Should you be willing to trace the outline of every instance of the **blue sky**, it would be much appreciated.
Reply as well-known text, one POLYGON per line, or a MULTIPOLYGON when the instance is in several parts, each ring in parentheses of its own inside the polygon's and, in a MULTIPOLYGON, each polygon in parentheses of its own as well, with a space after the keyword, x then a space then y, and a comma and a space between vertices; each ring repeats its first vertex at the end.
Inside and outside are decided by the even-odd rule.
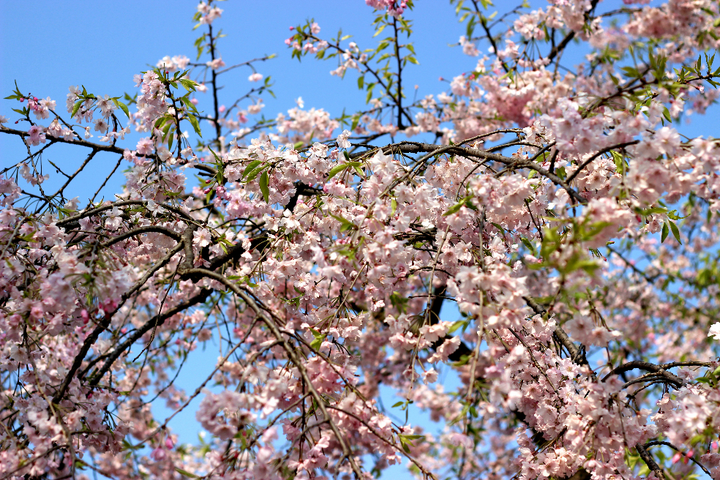
MULTIPOLYGON (((119 2, 84 0, 42 0, 27 2, 0 0, 0 98, 10 95, 16 81, 23 93, 56 100, 58 113, 65 114, 65 100, 70 86, 83 85, 94 95, 122 96, 123 92, 136 93, 133 76, 152 67, 164 56, 185 55, 195 61, 194 42, 203 30, 193 30, 197 2, 193 0, 153 1, 126 0, 119 2)), ((365 94, 357 89, 355 71, 349 71, 344 81, 328 73, 337 67, 337 59, 319 62, 308 56, 301 62, 290 59, 290 51, 283 41, 293 33, 288 29, 313 17, 320 25, 323 38, 334 37, 340 28, 363 48, 373 47, 377 42, 372 36, 373 10, 362 0, 323 1, 317 0, 298 2, 271 0, 260 2, 237 0, 218 3, 225 13, 214 25, 228 35, 220 41, 219 51, 228 66, 269 54, 279 54, 275 59, 256 65, 259 72, 273 79, 275 97, 263 95, 264 113, 269 119, 296 106, 296 98, 303 97, 305 108, 325 108, 333 117, 365 108, 365 94)), ((438 77, 450 78, 474 67, 476 59, 463 55, 459 47, 448 49, 448 44, 456 43, 463 30, 449 4, 437 0, 432 7, 418 8, 413 15, 416 34, 412 37, 420 64, 406 69, 406 94, 412 98, 414 85, 419 84, 418 95, 436 94, 447 87, 438 77)), ((223 76, 221 101, 228 105, 258 84, 247 81, 251 70, 245 66, 223 76)), ((24 157, 24 148, 17 138, 0 135, 0 165, 6 168, 24 157)), ((81 158, 76 149, 59 145, 49 150, 44 158, 68 165, 79 165, 81 158)), ((91 185, 115 165, 115 157, 106 155, 104 163, 88 174, 81 175, 79 184, 91 185)), ((19 107, 16 101, 0 100, 0 114, 15 120, 16 114, 10 109, 19 107)), ((118 191, 122 182, 118 180, 105 189, 106 199, 118 191)), ((71 196, 78 195, 83 206, 92 193, 78 190, 71 196)), ((124 144, 133 149, 140 135, 132 134, 124 144)), ((200 96, 200 108, 209 107, 209 96, 200 96)))
MULTIPOLYGON (((22 89, 40 97, 50 96, 64 103, 68 86, 84 84, 92 93, 114 95, 134 90, 133 75, 147 69, 165 55, 184 54, 194 60, 193 42, 202 30, 192 30, 196 1, 144 2, 133 0, 118 2, 101 2, 84 0, 19 2, 0 0, 0 90, 8 93, 16 79, 22 89)), ((300 24, 312 16, 321 25, 323 36, 334 36, 340 27, 363 47, 370 42, 372 10, 360 0, 294 2, 270 0, 261 3, 240 0, 219 3, 225 14, 215 25, 229 35, 220 42, 220 52, 228 65, 277 52, 278 58, 257 66, 260 72, 273 77, 277 101, 265 97, 266 113, 271 116, 295 106, 295 98, 302 96, 307 107, 324 107, 333 114, 339 114, 345 106, 351 111, 364 105, 364 95, 357 91, 354 74, 350 72, 344 82, 327 73, 336 66, 335 61, 316 62, 307 57, 302 63, 288 59, 290 51, 283 42, 290 35, 289 26, 300 24)), ((438 76, 449 78, 473 67, 476 60, 463 55, 459 48, 449 49, 446 44, 456 43, 461 32, 452 8, 439 0, 438 7, 418 8, 414 16, 417 35, 413 36, 421 65, 408 69, 407 85, 419 84, 422 96, 444 90, 438 76)), ((227 91, 242 94, 253 85, 248 82, 249 69, 240 69, 226 76, 227 91)), ((1 104, 0 111, 8 111, 8 102, 1 104)))
MULTIPOLYGON (((198 2, 189 0, 153 1, 42 0, 32 1, 0 0, 0 97, 9 96, 16 80, 22 90, 40 98, 51 97, 58 102, 58 112, 64 112, 65 98, 70 85, 83 85, 93 94, 115 96, 134 92, 133 75, 147 69, 162 57, 183 54, 195 60, 193 42, 201 33, 201 29, 193 31, 192 16, 198 2)), ((365 94, 357 90, 354 71, 342 81, 328 73, 336 67, 336 61, 318 62, 307 56, 301 63, 291 59, 283 40, 291 34, 289 26, 300 24, 312 16, 321 25, 323 38, 333 37, 341 26, 363 49, 374 46, 371 27, 373 12, 362 0, 264 1, 237 0, 219 3, 225 14, 214 24, 228 34, 219 45, 224 61, 230 65, 277 52, 277 59, 257 65, 258 72, 273 77, 276 99, 264 95, 265 113, 270 118, 295 106, 295 100, 302 96, 306 108, 325 108, 332 115, 339 115, 344 108, 350 113, 364 107, 365 94)), ((412 36, 420 65, 410 67, 405 78, 406 94, 412 98, 414 84, 418 85, 418 98, 445 90, 447 85, 439 77, 449 78, 472 69, 477 60, 463 55, 459 47, 449 48, 465 32, 447 1, 420 0, 412 15, 416 33, 412 36)), ((180 381, 193 389, 192 380, 211 370, 218 353, 217 347, 208 343, 206 353, 195 352, 190 368, 180 376, 180 381)), ((252 70, 245 68, 226 75, 224 97, 227 104, 254 86, 246 80, 252 70)), ((23 149, 17 138, 0 135, 0 169, 22 159, 23 149)), ((181 441, 192 441, 196 433, 193 409, 177 418, 172 427, 182 435, 181 441)), ((715 115, 682 130, 711 136, 719 118, 715 115)), ((48 157, 75 163, 73 149, 53 147, 48 157)), ((14 120, 13 102, 1 100, 0 113, 14 120)), ((396 470, 382 478, 405 478, 396 470)), ((89 173, 88 184, 93 185, 94 172, 89 173)), ((430 423, 425 417, 420 423, 430 429, 430 423)), ((516 4, 507 0, 497 0, 499 4, 516 4)), ((138 137, 130 137, 136 139, 126 144, 132 149, 138 137)), ((385 399, 385 405, 392 405, 395 400, 385 399)), ((448 320, 453 320, 455 313, 448 313, 448 320)), ((88 195, 80 189, 78 195, 88 195)))

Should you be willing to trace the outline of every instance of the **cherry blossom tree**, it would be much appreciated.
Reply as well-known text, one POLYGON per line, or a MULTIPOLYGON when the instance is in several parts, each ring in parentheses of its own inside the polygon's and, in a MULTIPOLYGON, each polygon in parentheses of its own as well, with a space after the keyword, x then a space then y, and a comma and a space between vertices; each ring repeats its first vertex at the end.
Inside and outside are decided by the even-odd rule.
POLYGON ((198 4, 196 60, 183 56, 161 58, 155 68, 135 75, 137 91, 125 95, 71 87, 63 111, 55 99, 34 97, 20 84, 3 105, 0 132, 23 143, 27 156, 5 163, 0 180, 0 381, 0 478, 222 479, 373 478, 392 464, 403 463, 419 478, 548 479, 720 478, 719 254, 720 148, 714 139, 680 136, 678 123, 692 113, 701 116, 718 96, 713 52, 720 43, 720 4, 713 0, 624 1, 609 5, 595 0, 551 0, 534 10, 523 4, 497 12, 489 0, 452 0, 447 14, 457 13, 462 26, 457 46, 477 64, 453 78, 446 92, 411 101, 403 74, 417 62, 411 41, 413 8, 438 8, 402 0, 366 0, 375 13, 373 46, 327 36, 313 20, 295 27, 286 41, 291 57, 331 60, 333 74, 354 83, 368 96, 366 110, 333 118, 326 110, 299 106, 268 120, 260 114, 272 81, 260 72, 266 57, 245 61, 222 49, 222 10, 213 0, 198 4), (214 339, 223 351, 211 375, 188 386, 175 381, 193 350, 214 339), (180 443, 169 422, 198 397, 196 420, 208 434, 199 444, 180 443), (101 160, 115 165, 109 176, 96 182, 86 203, 74 198, 78 176, 101 160), (244 67, 254 87, 241 98, 223 98, 224 78, 244 67), (74 148, 82 162, 75 170, 42 157, 61 143, 74 148), (443 425, 439 433, 428 433, 407 414, 412 403, 443 425), (110 200, 102 199, 103 188, 123 174, 125 187, 110 200), (155 416, 150 404, 163 401, 175 414, 155 416), (381 389, 404 399, 393 406, 382 404, 381 389), (457 305, 459 320, 444 318, 447 305, 457 305), (132 131, 143 134, 138 142, 124 139, 132 131))

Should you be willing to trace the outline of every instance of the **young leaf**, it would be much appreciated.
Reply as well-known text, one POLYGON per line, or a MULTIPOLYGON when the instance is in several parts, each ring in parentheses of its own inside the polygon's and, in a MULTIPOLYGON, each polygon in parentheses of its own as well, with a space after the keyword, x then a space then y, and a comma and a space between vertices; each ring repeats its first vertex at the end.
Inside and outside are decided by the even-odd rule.
POLYGON ((355 229, 357 228, 353 223, 342 217, 336 215, 330 214, 330 216, 334 218, 340 222, 341 223, 341 227, 340 231, 343 232, 350 229, 355 229))
POLYGON ((675 222, 669 221, 670 230, 671 230, 674 237, 679 244, 683 244, 682 243, 679 230, 675 222))
POLYGON ((182 475, 191 478, 201 478, 201 477, 190 472, 177 467, 175 467, 175 470, 182 475))
POLYGON ((326 336, 327 335, 322 334, 316 330, 312 329, 310 330, 315 339, 310 343, 311 348, 315 351, 319 351, 323 341, 325 340, 326 336))
POLYGON ((83 102, 83 100, 77 100, 75 104, 74 105, 71 115, 71 117, 75 117, 76 114, 80 108, 83 102))
POLYGON ((243 172, 243 179, 247 181, 250 181, 248 177, 256 170, 258 166, 262 164, 262 160, 255 160, 251 162, 250 162, 243 172))
POLYGON ((268 186, 269 182, 269 177, 266 169, 261 176, 259 182, 260 189, 263 195, 264 201, 269 204, 269 190, 268 186))
POLYGON ((122 110, 129 119, 131 117, 130 116, 128 108, 126 104, 122 102, 115 98, 112 99, 112 100, 116 106, 122 110))
POLYGON ((195 132, 201 137, 202 137, 202 135, 199 124, 198 120, 194 115, 188 114, 186 118, 189 120, 193 127, 195 132))
POLYGON ((351 165, 348 163, 346 163, 344 164, 337 165, 330 170, 327 181, 328 180, 329 180, 339 173, 340 172, 345 170, 351 165))
POLYGON ((661 235, 661 243, 663 243, 667 237, 669 233, 669 231, 667 223, 664 223, 662 228, 661 235))
POLYGON ((187 91, 194 92, 196 83, 194 81, 187 79, 181 79, 179 80, 181 84, 187 91))

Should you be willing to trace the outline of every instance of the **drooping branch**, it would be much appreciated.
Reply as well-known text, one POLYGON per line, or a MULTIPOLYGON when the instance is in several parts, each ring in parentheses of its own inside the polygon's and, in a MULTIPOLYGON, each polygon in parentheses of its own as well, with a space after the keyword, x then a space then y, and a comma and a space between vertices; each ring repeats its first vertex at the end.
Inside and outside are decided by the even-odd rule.
POLYGON ((357 480, 364 478, 362 472, 353 455, 351 450, 339 429, 328 413, 324 400, 315 387, 311 380, 303 363, 295 350, 277 325, 279 319, 265 309, 261 308, 252 297, 221 274, 202 268, 194 268, 190 269, 184 269, 179 272, 183 277, 187 278, 197 275, 206 277, 219 282, 224 285, 245 302, 262 321, 265 326, 270 330, 273 336, 280 344, 291 362, 298 370, 306 386, 311 393, 324 417, 324 421, 328 423, 342 449, 344 458, 348 460, 357 480))
POLYGON ((639 369, 651 372, 657 374, 672 384, 679 388, 685 384, 683 380, 670 372, 669 372, 662 367, 652 363, 643 361, 630 361, 613 369, 613 370, 603 377, 602 381, 605 381, 612 376, 624 373, 634 369, 639 369))
POLYGON ((383 148, 384 153, 389 154, 396 152, 409 153, 427 153, 436 154, 445 152, 462 156, 471 159, 476 158, 486 161, 488 160, 497 162, 504 165, 509 169, 513 170, 526 168, 537 172, 565 190, 572 199, 581 204, 586 204, 587 200, 574 189, 564 180, 557 175, 547 170, 536 163, 522 158, 517 158, 509 157, 473 148, 468 147, 426 144, 419 142, 410 142, 409 141, 390 145, 383 148))
POLYGON ((78 374, 78 378, 83 378, 96 362, 104 358, 106 358, 101 368, 90 375, 88 383, 96 386, 106 373, 111 369, 113 365, 135 342, 152 329, 162 326, 167 319, 207 300, 212 292, 210 289, 201 289, 198 293, 179 304, 163 312, 156 315, 140 327, 125 340, 106 355, 100 356, 86 367, 84 371, 78 374))

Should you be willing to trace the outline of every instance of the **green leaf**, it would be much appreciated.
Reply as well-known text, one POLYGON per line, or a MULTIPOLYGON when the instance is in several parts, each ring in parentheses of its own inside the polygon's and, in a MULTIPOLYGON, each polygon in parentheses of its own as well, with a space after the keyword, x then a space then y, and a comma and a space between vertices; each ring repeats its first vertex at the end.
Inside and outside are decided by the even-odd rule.
POLYGON ((112 100, 116 106, 122 110, 128 118, 130 118, 129 111, 129 110, 126 104, 122 102, 115 98, 112 99, 112 100))
POLYGON ((326 336, 327 335, 322 334, 316 330, 312 329, 310 330, 315 339, 310 343, 311 348, 315 351, 319 351, 323 341, 325 340, 326 336))
POLYGON ((398 311, 402 313, 406 313, 409 299, 399 294, 398 292, 394 291, 389 297, 391 303, 398 311))
POLYGON ((194 92, 195 88, 196 82, 193 81, 188 79, 180 79, 179 81, 184 88, 188 91, 190 92, 194 92))
POLYGON ((341 223, 341 227, 340 232, 343 232, 347 230, 353 229, 357 229, 357 228, 353 223, 342 217, 331 214, 329 215, 334 218, 340 222, 341 223))
POLYGON ((249 183, 255 179, 266 167, 264 165, 260 165, 256 167, 255 167, 251 170, 249 170, 249 168, 245 170, 244 180, 249 183))
POLYGON ((352 161, 344 164, 338 165, 332 168, 329 173, 328 180, 329 180, 340 172, 347 169, 351 167, 355 169, 361 177, 362 175, 362 171, 358 169, 361 163, 352 161))
POLYGON ((453 323, 450 327, 447 332, 448 334, 452 334, 461 328, 465 329, 468 325, 468 322, 465 320, 458 320, 453 323))
POLYGON ((167 116, 164 116, 160 117, 155 121, 154 128, 159 129, 164 125, 168 118, 167 116))
POLYGON ((681 220, 688 217, 690 215, 681 216, 677 214, 677 210, 673 210, 669 212, 668 213, 668 217, 672 220, 681 220))
POLYGON ((406 453, 410 453, 410 447, 414 445, 413 440, 423 440, 425 437, 422 435, 409 435, 399 434, 399 438, 403 449, 406 453))
POLYGON ((245 169, 243 174, 243 178, 245 179, 249 176, 251 172, 257 168, 258 166, 262 164, 262 160, 255 160, 251 162, 250 162, 246 168, 245 169))
POLYGON ((374 83, 370 84, 369 85, 369 86, 366 97, 366 103, 369 103, 372 97, 373 91, 372 92, 372 87, 374 87, 374 83))
MULTIPOLYGON (((362 178, 364 177, 364 173, 360 168, 358 165, 353 165, 353 167, 358 176, 362 178)), ((358 162, 354 162, 352 163, 356 163, 358 162)))
POLYGON ((168 121, 162 129, 163 135, 162 137, 163 141, 166 139, 168 134, 169 134, 170 130, 173 126, 172 122, 170 121, 168 121))
POLYGON ((499 224, 494 222, 490 222, 501 234, 505 235, 506 232, 504 228, 499 224))
POLYGON ((642 216, 647 216, 653 214, 663 214, 667 213, 667 209, 663 207, 653 207, 645 209, 637 208, 634 209, 635 213, 636 213, 642 216))
POLYGON ((269 203, 269 190, 268 186, 269 182, 269 178, 268 174, 266 169, 266 171, 264 171, 259 181, 259 186, 264 198, 265 203, 269 203))
POLYGON ((537 257, 537 253, 535 248, 533 244, 526 238, 521 236, 520 238, 522 243, 526 246, 533 256, 537 257))
POLYGON ((345 164, 338 165, 332 168, 329 173, 328 177, 328 181, 339 173, 347 169, 350 165, 349 163, 345 163, 345 164))
POLYGON ((81 100, 77 100, 73 108, 71 115, 71 117, 74 117, 80 108, 83 102, 82 98, 81 100))
POLYGON ((457 203, 449 208, 442 216, 448 216, 453 214, 457 212, 464 206, 472 210, 477 210, 477 207, 474 206, 471 201, 472 196, 467 196, 462 199, 457 203))
POLYGON ((682 245, 682 243, 679 230, 675 222, 669 221, 671 222, 668 222, 673 235, 678 243, 682 245))
POLYGON ((464 199, 449 208, 443 215, 444 216, 448 216, 453 214, 459 211, 465 203, 465 199, 464 199))
POLYGON ((201 478, 201 477, 185 470, 175 467, 175 470, 182 475, 191 478, 201 478))
POLYGON ((616 171, 622 175, 626 174, 625 173, 625 161, 622 155, 617 152, 611 150, 611 154, 614 161, 616 167, 616 171))
POLYGON ((580 230, 579 228, 578 236, 581 240, 586 241, 591 239, 597 235, 604 230, 604 229, 613 224, 610 222, 595 222, 585 225, 584 224, 580 230))
POLYGON ((667 237, 669 233, 669 231, 667 223, 664 223, 662 228, 661 235, 661 243, 663 243, 667 237))
POLYGON ((187 95, 180 97, 180 99, 188 110, 193 112, 197 112, 197 108, 193 104, 187 95))
POLYGON ((670 113, 667 107, 664 107, 663 112, 663 117, 670 123, 672 123, 672 119, 670 115, 670 113))
POLYGON ((202 137, 202 135, 199 124, 198 120, 194 115, 188 114, 186 118, 188 119, 188 120, 192 125, 196 133, 201 137, 202 137))

